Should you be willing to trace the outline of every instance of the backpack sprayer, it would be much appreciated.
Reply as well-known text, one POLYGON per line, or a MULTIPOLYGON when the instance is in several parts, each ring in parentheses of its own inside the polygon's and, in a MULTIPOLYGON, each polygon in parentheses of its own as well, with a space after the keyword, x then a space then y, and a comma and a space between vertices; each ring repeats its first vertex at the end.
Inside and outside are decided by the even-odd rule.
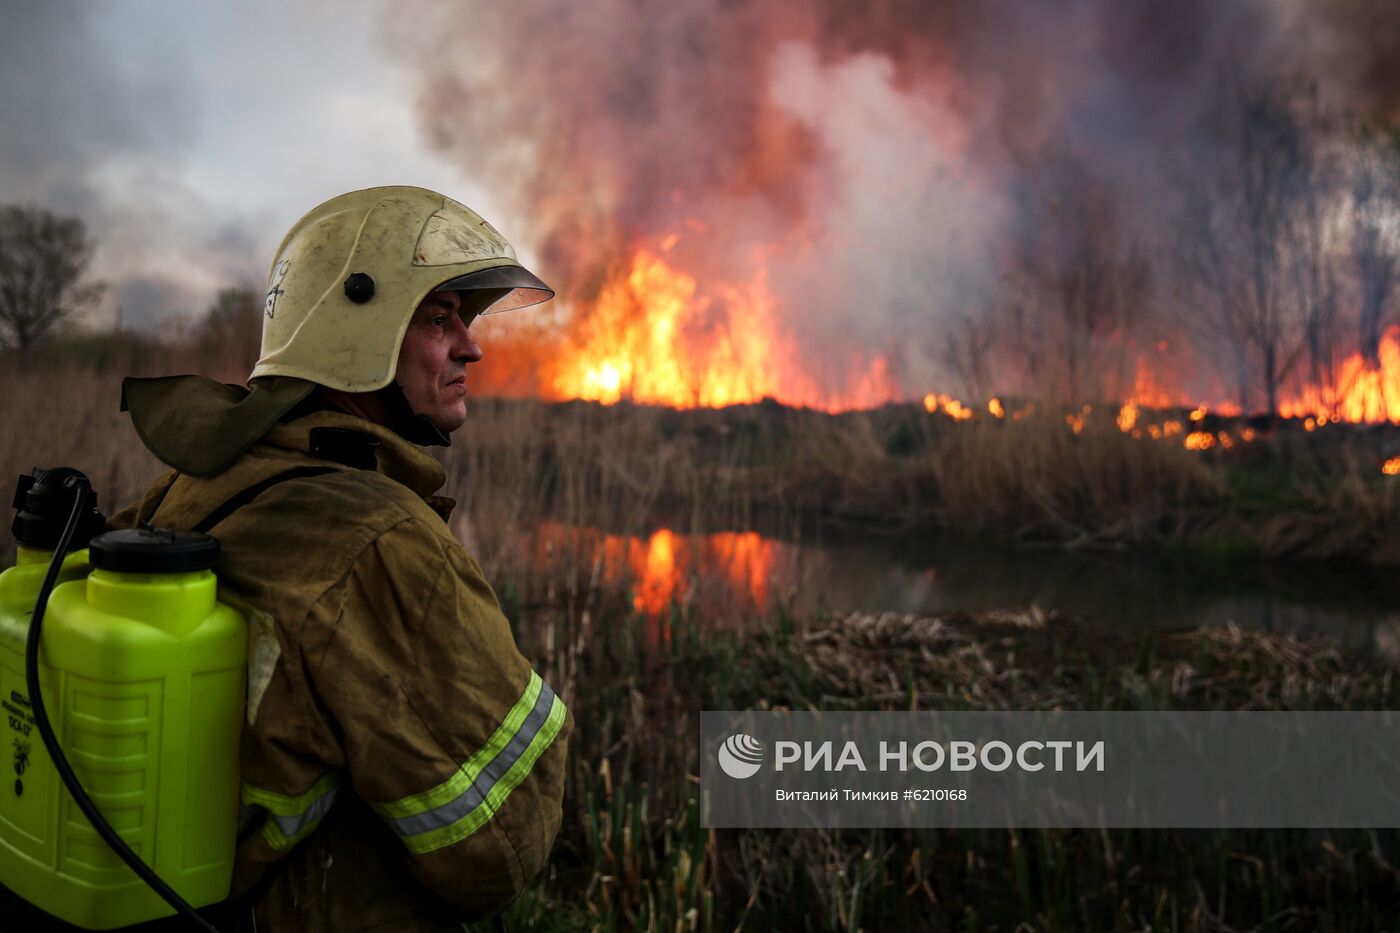
POLYGON ((179 913, 201 930, 216 931, 194 908, 224 901, 230 889, 238 814, 238 747, 245 697, 246 625, 238 611, 216 601, 218 541, 209 535, 144 527, 108 533, 86 476, 76 470, 56 468, 21 477, 15 494, 17 565, 0 574, 0 698, 6 729, 0 754, 10 759, 14 783, 0 786, 0 883, 55 918, 89 929, 109 929, 179 913))

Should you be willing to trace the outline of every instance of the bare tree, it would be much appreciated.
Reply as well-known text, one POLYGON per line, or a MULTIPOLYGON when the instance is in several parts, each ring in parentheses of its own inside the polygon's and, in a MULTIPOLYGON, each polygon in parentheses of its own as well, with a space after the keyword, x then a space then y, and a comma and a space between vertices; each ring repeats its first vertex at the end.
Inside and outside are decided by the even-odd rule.
POLYGON ((1175 195, 1170 202, 1175 211, 1169 256, 1175 260, 1175 275, 1182 320, 1195 331, 1195 340, 1228 366, 1236 403, 1242 411, 1250 410, 1252 375, 1244 304, 1232 257, 1222 208, 1217 199, 1218 184, 1197 169, 1198 159, 1188 157, 1174 163, 1168 171, 1169 188, 1175 195))
POLYGON ((1286 102, 1268 90, 1244 94, 1241 100, 1237 155, 1238 200, 1244 249, 1247 334, 1258 356, 1267 414, 1277 413, 1280 387, 1297 358, 1299 349, 1291 332, 1290 310, 1296 310, 1298 296, 1287 276, 1299 194, 1303 190, 1306 158, 1301 130, 1286 102))
POLYGON ((262 296, 250 288, 236 287, 221 290, 199 326, 197 341, 204 363, 223 376, 245 378, 259 357, 264 303, 262 296))
POLYGON ((979 400, 987 398, 994 388, 993 358, 997 343, 997 323, 994 311, 1000 299, 1000 287, 983 255, 970 253, 966 241, 954 234, 943 243, 936 262, 925 262, 911 265, 935 281, 928 284, 927 292, 938 295, 939 316, 943 323, 937 332, 938 343, 931 354, 940 361, 968 397, 979 400))
POLYGON ((23 352, 60 322, 97 301, 104 289, 100 284, 83 282, 95 246, 82 222, 75 218, 60 217, 38 207, 7 206, 0 209, 0 344, 23 352))
POLYGON ((1400 256, 1400 176, 1400 130, 1393 128, 1387 132, 1366 134, 1356 150, 1351 168, 1351 196, 1348 213, 1352 252, 1360 295, 1359 312, 1359 346, 1369 369, 1379 368, 1378 352, 1386 321, 1390 298, 1395 285, 1397 260, 1400 256))
POLYGON ((1330 408, 1335 406, 1336 398, 1326 397, 1334 391, 1340 302, 1336 264, 1338 232, 1337 213, 1332 207, 1340 197, 1337 161, 1326 141, 1329 134, 1317 105, 1316 93, 1312 88, 1302 100, 1298 116, 1300 144, 1296 154, 1297 163, 1293 174, 1292 223, 1288 225, 1288 251, 1291 256, 1308 378, 1330 408))
POLYGON ((1122 345, 1121 337, 1132 328, 1144 302, 1149 282, 1148 267, 1136 245, 1124 233, 1110 189, 1089 175, 1084 161, 1062 154, 1047 159, 1026 175, 1014 198, 1017 211, 1011 258, 1011 279, 1015 287, 1009 319, 1013 343, 1022 343, 1027 375, 1040 382, 1040 389, 1068 404, 1100 396, 1109 388, 1104 381, 1117 373, 1119 360, 1105 360, 1105 348, 1122 345))
POLYGON ((954 311, 949 315, 950 319, 943 329, 942 361, 950 370, 961 386, 970 393, 971 398, 980 400, 990 394, 993 385, 991 373, 991 352, 993 348, 993 328, 989 319, 977 312, 954 311))
POLYGON ((1221 345, 1234 371, 1240 408, 1250 409, 1252 383, 1262 390, 1266 413, 1277 413, 1282 386, 1305 349, 1305 331, 1311 329, 1317 342, 1315 361, 1320 368, 1327 355, 1328 326, 1336 311, 1335 281, 1327 264, 1329 250, 1321 201, 1324 189, 1317 151, 1318 140, 1298 106, 1298 91, 1238 86, 1219 96, 1219 107, 1207 115, 1195 149, 1177 162, 1170 178, 1176 209, 1175 236, 1178 280, 1204 335, 1221 345))

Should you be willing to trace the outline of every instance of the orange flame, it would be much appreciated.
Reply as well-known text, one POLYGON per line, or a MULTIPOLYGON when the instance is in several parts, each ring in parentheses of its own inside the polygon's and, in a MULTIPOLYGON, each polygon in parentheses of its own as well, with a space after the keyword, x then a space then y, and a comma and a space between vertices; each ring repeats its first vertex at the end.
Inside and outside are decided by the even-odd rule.
MULTIPOLYGON (((576 316, 577 328, 558 353, 536 365, 544 395, 555 398, 577 398, 611 404, 624 400, 682 408, 749 404, 766 398, 832 412, 875 407, 903 397, 887 357, 875 354, 855 360, 841 388, 824 389, 806 365, 761 264, 747 280, 703 286, 679 265, 682 238, 708 235, 703 223, 688 221, 684 230, 667 234, 641 248, 602 286, 595 301, 576 316)), ((1374 369, 1357 352, 1341 362, 1334 385, 1310 386, 1286 396, 1278 411, 1284 418, 1313 419, 1311 429, 1336 421, 1400 423, 1400 326, 1391 326, 1382 339, 1374 369)), ((1165 364, 1153 354, 1139 354, 1131 388, 1117 414, 1120 431, 1151 431, 1141 423, 1144 411, 1179 405, 1179 394, 1167 389, 1156 369, 1165 364)), ((924 395, 924 406, 959 421, 972 419, 975 410, 942 392, 924 395)), ((1198 405, 1189 414, 1190 427, 1199 425, 1211 409, 1230 418, 1241 413, 1238 405, 1222 402, 1198 405)), ((1030 412, 1008 412, 999 398, 991 398, 986 409, 994 418, 1023 417, 1030 412)), ((1065 421, 1078 434, 1087 418, 1073 414, 1065 421)), ((1163 437, 1181 431, 1162 426, 1163 437)), ((1168 346, 1163 340, 1155 349, 1163 354, 1168 346)))
MULTIPOLYGON (((714 407, 757 402, 766 397, 830 411, 873 407, 900 396, 886 359, 878 356, 855 368, 844 392, 825 393, 801 365, 793 336, 780 327, 774 298, 766 287, 766 273, 761 268, 747 284, 715 286, 712 294, 701 294, 697 280, 646 249, 640 249, 625 272, 603 286, 593 307, 580 316, 583 331, 553 363, 547 384, 556 397, 586 399, 612 404, 625 399, 680 408, 714 407)), ((675 246, 674 234, 661 241, 663 252, 675 246)))
MULTIPOLYGON (((1142 408, 1169 408, 1173 403, 1171 395, 1160 386, 1154 377, 1151 366, 1145 357, 1139 356, 1135 374, 1134 387, 1128 401, 1142 408)), ((1159 343, 1159 350, 1166 350, 1166 341, 1159 343)))
POLYGON ((1355 353, 1344 360, 1338 368, 1336 386, 1311 386, 1280 404, 1280 415, 1292 418, 1314 417, 1316 426, 1332 421, 1400 423, 1400 327, 1392 325, 1383 336, 1378 349, 1378 368, 1369 368, 1362 353, 1355 353))
POLYGON ((1120 431, 1127 432, 1132 431, 1137 422, 1139 411, 1138 405, 1131 401, 1123 404, 1117 417, 1117 423, 1120 431))
POLYGON ((960 401, 945 394, 926 394, 923 401, 926 411, 933 413, 941 410, 947 415, 957 421, 970 420, 975 413, 960 401))

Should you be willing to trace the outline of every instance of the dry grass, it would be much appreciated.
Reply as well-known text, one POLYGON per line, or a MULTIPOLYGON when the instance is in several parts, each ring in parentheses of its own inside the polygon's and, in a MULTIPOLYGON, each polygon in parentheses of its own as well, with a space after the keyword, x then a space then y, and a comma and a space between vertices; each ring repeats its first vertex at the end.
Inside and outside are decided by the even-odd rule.
POLYGON ((1181 532, 1202 509, 1223 504, 1223 474, 1177 442, 1142 441, 1120 431, 1112 421, 1102 417, 1088 421, 1081 433, 1073 433, 1058 415, 1035 414, 1022 420, 979 420, 949 432, 931 456, 931 467, 938 484, 941 516, 947 524, 1006 532, 1018 537, 1046 537, 1081 545, 1100 543, 1163 543, 1181 532))
MULTIPOLYGON (((546 588, 530 530, 547 520, 634 536, 661 522, 680 535, 752 527, 756 520, 792 535, 826 522, 857 524, 896 535, 954 528, 1004 540, 1050 542, 1079 547, 1154 547, 1274 557, 1400 564, 1400 539, 1390 532, 1400 520, 1400 480, 1381 476, 1377 465, 1397 446, 1389 434, 1332 426, 1313 435, 1286 429, 1234 451, 1185 451, 1179 439, 1138 440, 1118 430, 1107 410, 1088 418, 1081 433, 1071 432, 1059 414, 959 423, 910 405, 835 416, 766 403, 723 410, 676 411, 642 406, 474 399, 468 423, 444 454, 449 492, 463 503, 458 530, 493 577, 525 594, 546 588)), ((81 364, 55 353, 24 362, 10 357, 0 374, 5 414, 0 480, 39 465, 68 464, 89 472, 109 509, 133 498, 159 470, 117 408, 121 372, 203 370, 227 379, 230 363, 192 348, 159 353, 147 345, 83 347, 81 364)), ((573 554, 570 586, 585 592, 597 573, 596 554, 573 554)))
POLYGON ((999 710, 1053 709, 1096 710, 1117 699, 1137 708, 1155 702, 1177 709, 1243 709, 1260 710, 1389 708, 1395 698, 1394 672, 1343 658, 1335 644, 1325 639, 1300 640, 1291 635, 1273 635, 1232 626, 1155 634, 1146 640, 1125 635, 1122 629, 1070 619, 1036 608, 936 617, 858 613, 826 622, 802 635, 803 654, 814 675, 828 690, 818 699, 822 708, 915 708, 999 710), (1114 671, 1115 680, 1102 681, 1103 671, 1114 671))
POLYGON ((483 533, 477 539, 490 564, 507 573, 528 564, 523 555, 492 554, 510 542, 511 530, 535 515, 632 534, 659 517, 680 534, 751 527, 755 518, 792 531, 834 521, 899 535, 953 529, 1005 540, 1107 548, 1144 547, 1260 557, 1400 564, 1400 540, 1389 532, 1400 518, 1400 480, 1380 475, 1379 466, 1394 443, 1389 433, 1334 426, 1311 435, 1287 426, 1233 450, 1189 451, 1179 435, 1161 440, 1138 439, 1120 431, 1107 411, 1087 419, 1080 434, 1070 431, 1059 414, 960 423, 907 405, 836 416, 772 405, 681 412, 644 407, 487 400, 474 408, 463 447, 448 453, 448 469, 483 533))
MULTIPOLYGON (((660 438, 654 409, 637 412, 588 406, 558 408, 534 401, 473 400, 468 422, 442 456, 448 475, 447 493, 457 498, 462 515, 458 527, 490 576, 515 575, 528 582, 539 555, 532 553, 529 531, 547 519, 581 527, 604 527, 617 533, 638 534, 650 520, 665 482, 684 482, 685 462, 679 447, 660 438)), ((589 556, 579 555, 576 564, 582 568, 589 556)))
POLYGON ((1377 464, 1383 459, 1383 434, 1378 437, 1359 436, 1338 444, 1295 451, 1284 441, 1290 500, 1254 516, 1249 530, 1263 554, 1326 560, 1340 555, 1380 565, 1400 565, 1400 538, 1395 533, 1400 521, 1400 477, 1379 476, 1377 464))
MULTIPOLYGON (((0 395, 5 411, 0 421, 0 485, 10 491, 17 476, 36 467, 71 466, 86 472, 98 493, 100 507, 109 512, 137 497, 164 467, 141 445, 126 414, 119 411, 121 376, 115 371, 96 372, 80 366, 37 370, 9 364, 0 370, 0 395)), ((8 562, 13 556, 13 541, 6 534, 0 547, 0 557, 8 562)))
POLYGON ((537 606, 519 616, 526 653, 547 649, 577 719, 565 827, 548 877, 512 910, 511 927, 558 930, 877 929, 1024 931, 1388 930, 1400 898, 1394 833, 912 830, 705 831, 696 821, 697 719, 700 709, 1393 709, 1397 698, 1393 671, 1342 655, 1332 643, 1230 629, 1181 631, 1146 640, 1036 609, 927 617, 858 613, 834 618, 777 619, 744 638, 674 613, 670 641, 651 643, 648 623, 605 595, 583 617, 560 606, 537 606))

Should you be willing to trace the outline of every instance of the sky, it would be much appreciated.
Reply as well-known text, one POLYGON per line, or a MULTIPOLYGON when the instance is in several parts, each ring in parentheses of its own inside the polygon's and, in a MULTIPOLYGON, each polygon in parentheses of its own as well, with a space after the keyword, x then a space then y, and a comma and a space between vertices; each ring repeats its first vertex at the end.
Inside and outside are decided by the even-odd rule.
POLYGON ((381 40, 385 11, 377 5, 323 0, 214 4, 124 0, 108 3, 4 0, 0 61, 0 202, 33 205, 83 220, 97 239, 92 275, 108 284, 107 295, 88 323, 111 326, 120 310, 123 326, 160 330, 181 327, 211 305, 218 289, 241 284, 259 289, 281 236, 304 211, 341 192, 380 184, 415 184, 445 192, 477 209, 510 234, 481 183, 426 144, 416 118, 412 64, 381 40))

